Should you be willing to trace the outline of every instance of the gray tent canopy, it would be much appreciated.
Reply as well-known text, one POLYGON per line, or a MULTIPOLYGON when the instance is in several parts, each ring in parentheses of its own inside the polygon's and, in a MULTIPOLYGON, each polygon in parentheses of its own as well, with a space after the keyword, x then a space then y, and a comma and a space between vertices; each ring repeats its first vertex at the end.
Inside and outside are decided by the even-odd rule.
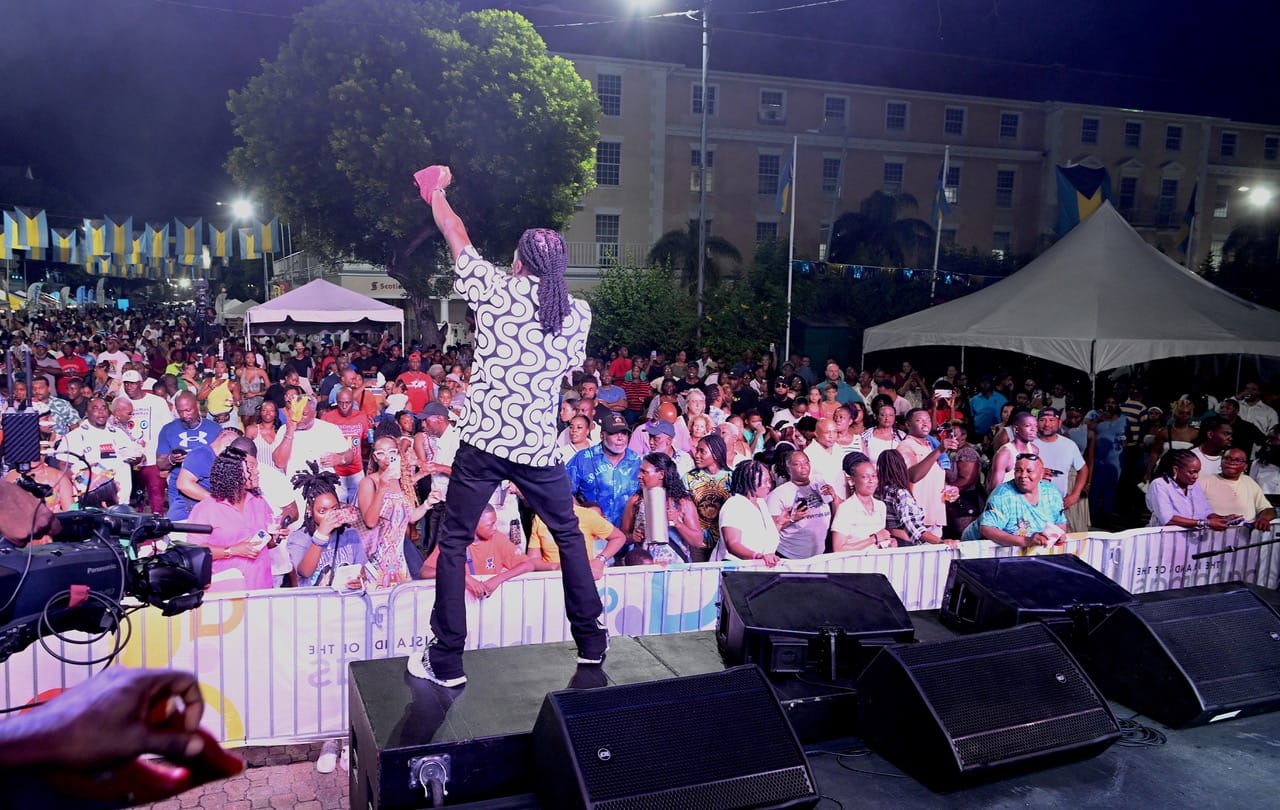
POLYGON ((317 279, 267 302, 248 309, 245 313, 245 329, 249 336, 271 335, 281 332, 292 334, 312 334, 324 331, 385 329, 391 325, 399 325, 401 338, 404 334, 404 313, 400 308, 389 305, 321 279, 317 279))
POLYGON ((1244 300, 1208 282, 1156 250, 1141 238, 1109 203, 1104 203, 1096 212, 1039 257, 1008 278, 971 295, 864 330, 863 353, 914 346, 945 345, 992 348, 1027 354, 1084 371, 1092 377, 1105 370, 1169 357, 1214 354, 1252 354, 1280 356, 1280 313, 1244 300))

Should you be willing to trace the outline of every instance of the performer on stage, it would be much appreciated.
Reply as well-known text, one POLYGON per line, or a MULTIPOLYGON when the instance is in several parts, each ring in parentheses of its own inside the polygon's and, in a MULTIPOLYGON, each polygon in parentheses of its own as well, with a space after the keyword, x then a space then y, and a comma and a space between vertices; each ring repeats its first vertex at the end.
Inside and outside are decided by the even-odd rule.
POLYGON ((444 196, 452 177, 447 166, 433 166, 415 173, 415 181, 455 259, 455 287, 475 312, 474 356, 469 390, 458 427, 462 440, 453 463, 436 574, 436 595, 430 623, 434 639, 423 654, 409 656, 408 672, 443 686, 456 687, 466 683, 462 660, 466 635, 465 580, 466 553, 483 509, 497 484, 505 479, 517 485, 524 499, 546 523, 560 551, 566 610, 581 664, 603 664, 609 638, 601 620, 603 610, 585 550, 585 542, 572 508, 573 500, 567 473, 555 456, 557 404, 560 378, 583 362, 591 315, 587 303, 569 297, 564 277, 567 263, 564 241, 556 231, 534 228, 523 233, 509 274, 497 270, 474 249, 463 224, 444 196))

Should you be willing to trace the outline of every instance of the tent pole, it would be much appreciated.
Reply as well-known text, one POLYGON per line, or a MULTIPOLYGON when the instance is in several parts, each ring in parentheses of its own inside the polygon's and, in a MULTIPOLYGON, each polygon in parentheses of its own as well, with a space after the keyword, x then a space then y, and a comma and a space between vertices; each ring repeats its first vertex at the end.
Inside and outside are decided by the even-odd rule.
POLYGON ((1097 405, 1096 390, 1096 375, 1092 372, 1090 372, 1091 396, 1091 409, 1096 409, 1097 405))
POLYGON ((1239 392, 1241 389, 1242 365, 1242 354, 1237 354, 1237 365, 1235 385, 1233 391, 1239 392))
POLYGON ((965 355, 966 347, 962 345, 960 348, 960 369, 961 373, 965 373, 965 355))

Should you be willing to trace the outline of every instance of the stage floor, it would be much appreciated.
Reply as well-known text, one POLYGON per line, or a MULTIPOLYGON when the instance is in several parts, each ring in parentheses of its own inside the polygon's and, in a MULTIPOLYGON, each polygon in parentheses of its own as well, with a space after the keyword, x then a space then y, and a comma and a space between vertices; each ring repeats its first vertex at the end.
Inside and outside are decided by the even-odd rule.
MULTIPOLYGON (((583 682, 584 674, 616 685, 716 671, 724 667, 712 631, 670 635, 615 639, 604 668, 575 667, 573 644, 563 643, 471 651, 465 658, 470 683, 461 690, 445 690, 404 675, 404 658, 353 664, 353 683, 363 685, 363 705, 379 748, 406 750, 422 746, 454 751, 455 772, 450 799, 475 799, 478 791, 507 780, 512 795, 499 801, 473 802, 472 807, 536 807, 527 778, 494 772, 495 764, 528 755, 528 737, 547 690, 601 684, 583 682), (504 738, 511 746, 504 751, 486 745, 485 775, 467 774, 466 755, 459 756, 454 741, 504 738)), ((1280 712, 1183 730, 1170 730, 1140 716, 1135 720, 1165 735, 1164 745, 1115 745, 1097 757, 942 794, 930 790, 865 748, 853 735, 807 746, 821 793, 849 808, 859 806, 962 807, 1113 807, 1270 806, 1280 791, 1280 712)), ((838 715, 848 710, 847 701, 789 702, 795 691, 781 688, 787 709, 838 715)), ((940 640, 954 636, 932 613, 913 615, 919 641, 940 640)), ((1130 718, 1134 711, 1112 703, 1117 718, 1130 718)), ((384 807, 424 806, 416 803, 385 802, 384 807)), ((399 782, 402 768, 394 765, 387 772, 399 782)), ((836 808, 829 800, 818 807, 836 808)))

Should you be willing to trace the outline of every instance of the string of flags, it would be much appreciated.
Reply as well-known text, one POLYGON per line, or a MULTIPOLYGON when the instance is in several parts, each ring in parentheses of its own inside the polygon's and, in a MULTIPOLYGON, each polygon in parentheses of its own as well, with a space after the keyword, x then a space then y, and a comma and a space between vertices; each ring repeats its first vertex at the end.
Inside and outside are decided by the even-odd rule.
POLYGON ((172 278, 210 278, 215 272, 213 260, 229 261, 234 258, 253 260, 281 253, 281 230, 277 218, 266 222, 252 221, 245 227, 207 223, 200 218, 176 218, 170 221, 138 221, 136 229, 133 217, 92 219, 84 218, 80 227, 50 227, 45 210, 16 207, 2 212, 3 234, 0 240, 0 260, 12 260, 16 251, 22 251, 30 259, 83 266, 90 275, 110 277, 160 280, 172 278))
MULTIPOLYGON (((928 269, 877 266, 802 260, 792 260, 791 270, 802 277, 864 279, 878 273, 888 275, 900 274, 902 278, 909 281, 918 275, 923 278, 929 278, 933 271, 928 269)), ((947 285, 980 286, 988 280, 996 280, 1006 278, 1003 276, 938 271, 938 280, 947 285)))

